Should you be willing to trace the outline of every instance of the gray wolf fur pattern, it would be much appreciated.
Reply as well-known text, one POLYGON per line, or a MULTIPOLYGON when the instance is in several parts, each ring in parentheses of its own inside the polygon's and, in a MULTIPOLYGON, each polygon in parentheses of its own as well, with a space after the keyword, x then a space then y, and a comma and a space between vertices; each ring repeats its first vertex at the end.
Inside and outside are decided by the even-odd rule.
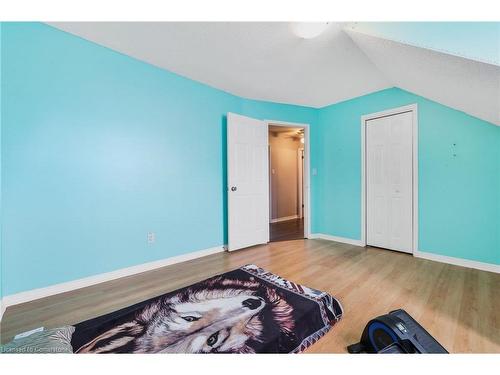
POLYGON ((296 339, 293 331, 295 324, 293 316, 293 308, 278 291, 256 281, 253 277, 248 281, 228 279, 221 276, 196 284, 173 295, 166 295, 145 306, 135 314, 135 318, 108 330, 76 350, 77 353, 110 353, 117 352, 150 353, 254 353, 258 347, 260 351, 265 351, 265 343, 278 336, 285 337, 289 344, 296 339))

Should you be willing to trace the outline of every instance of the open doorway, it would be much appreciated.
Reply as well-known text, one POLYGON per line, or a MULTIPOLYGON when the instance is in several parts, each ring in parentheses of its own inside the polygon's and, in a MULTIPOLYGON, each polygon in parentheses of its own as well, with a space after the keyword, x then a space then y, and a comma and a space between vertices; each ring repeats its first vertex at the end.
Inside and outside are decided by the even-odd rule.
POLYGON ((301 239, 305 237, 304 227, 305 215, 305 190, 304 186, 305 164, 305 128, 283 124, 270 124, 268 129, 269 135, 269 213, 270 222, 269 224, 270 242, 301 239))
MULTIPOLYGON (((309 136, 309 124, 286 123, 269 120, 260 120, 228 112, 227 119, 227 168, 228 220, 228 252, 272 241, 299 238, 308 238, 310 234, 310 188, 309 157, 310 153, 309 136), (288 137, 294 138, 296 146, 293 152, 295 156, 295 169, 299 177, 290 183, 286 194, 292 193, 289 199, 296 209, 289 214, 278 211, 271 221, 272 201, 277 202, 277 208, 281 206, 280 202, 274 199, 283 195, 272 192, 273 180, 270 170, 271 158, 278 147, 272 147, 276 139, 283 139, 288 137), (295 224, 284 219, 288 216, 292 216, 295 224), (271 226, 277 223, 286 223, 281 226, 271 226), (269 133, 270 126, 273 133, 270 138, 269 133), (270 229, 275 233, 270 237, 270 229), (297 203, 302 199, 302 204, 297 203)), ((274 178, 278 168, 274 168, 274 178)), ((316 175, 316 170, 312 169, 312 174, 316 175)))

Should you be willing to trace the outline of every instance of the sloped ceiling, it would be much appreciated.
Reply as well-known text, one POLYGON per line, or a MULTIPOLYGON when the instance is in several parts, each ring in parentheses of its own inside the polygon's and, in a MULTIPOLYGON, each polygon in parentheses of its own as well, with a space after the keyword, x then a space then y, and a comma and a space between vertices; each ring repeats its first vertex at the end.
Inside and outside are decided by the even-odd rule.
POLYGON ((50 25, 165 69, 242 97, 316 107, 320 107, 390 87, 389 83, 343 31, 340 24, 334 24, 318 38, 307 40, 298 37, 291 32, 289 22, 253 22, 241 23, 219 22, 108 22, 50 23, 50 25))
POLYGON ((325 33, 314 39, 301 39, 291 32, 289 23, 279 22, 253 22, 249 23, 211 22, 100 22, 48 23, 52 26, 181 75, 204 83, 242 97, 314 107, 321 107, 390 87, 396 86, 493 123, 500 125, 500 67, 424 48, 412 46, 359 32, 349 24, 333 23, 325 33))
POLYGON ((484 63, 426 49, 412 46, 372 36, 346 29, 352 39, 393 85, 485 120, 500 126, 500 66, 484 63))
POLYGON ((344 27, 372 36, 422 48, 430 49, 435 51, 457 56, 490 64, 500 65, 500 22, 352 22, 344 25, 344 27))

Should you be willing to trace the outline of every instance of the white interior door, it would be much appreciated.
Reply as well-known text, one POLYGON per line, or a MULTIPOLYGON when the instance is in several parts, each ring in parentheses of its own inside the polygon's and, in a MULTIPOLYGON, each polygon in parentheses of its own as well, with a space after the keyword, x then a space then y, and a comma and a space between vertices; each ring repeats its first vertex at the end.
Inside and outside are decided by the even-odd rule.
POLYGON ((366 121, 366 217, 367 245, 380 247, 412 253, 413 233, 413 183, 412 179, 413 173, 413 152, 412 148, 413 116, 412 112, 407 112, 366 121))
POLYGON ((236 114, 228 113, 227 125, 228 193, 228 247, 229 251, 269 242, 269 196, 268 127, 265 122, 236 114))

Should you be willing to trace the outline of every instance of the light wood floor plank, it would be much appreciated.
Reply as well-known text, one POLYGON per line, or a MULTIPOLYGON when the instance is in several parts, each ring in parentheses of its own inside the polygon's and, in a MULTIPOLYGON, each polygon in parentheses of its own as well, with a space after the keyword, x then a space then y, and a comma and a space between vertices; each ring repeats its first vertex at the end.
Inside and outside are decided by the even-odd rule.
POLYGON ((451 352, 500 352, 500 275, 416 258, 411 255, 373 248, 365 248, 321 240, 298 240, 272 243, 230 253, 221 253, 65 293, 10 307, 6 310, 0 329, 2 342, 7 342, 17 333, 41 326, 49 328, 67 324, 72 324, 108 313, 144 300, 191 284, 246 264, 253 263, 293 281, 328 292, 340 300, 344 308, 344 318, 324 337, 309 349, 309 353, 320 353, 345 352, 346 346, 359 340, 363 328, 370 319, 398 308, 403 308, 415 318, 451 352))

